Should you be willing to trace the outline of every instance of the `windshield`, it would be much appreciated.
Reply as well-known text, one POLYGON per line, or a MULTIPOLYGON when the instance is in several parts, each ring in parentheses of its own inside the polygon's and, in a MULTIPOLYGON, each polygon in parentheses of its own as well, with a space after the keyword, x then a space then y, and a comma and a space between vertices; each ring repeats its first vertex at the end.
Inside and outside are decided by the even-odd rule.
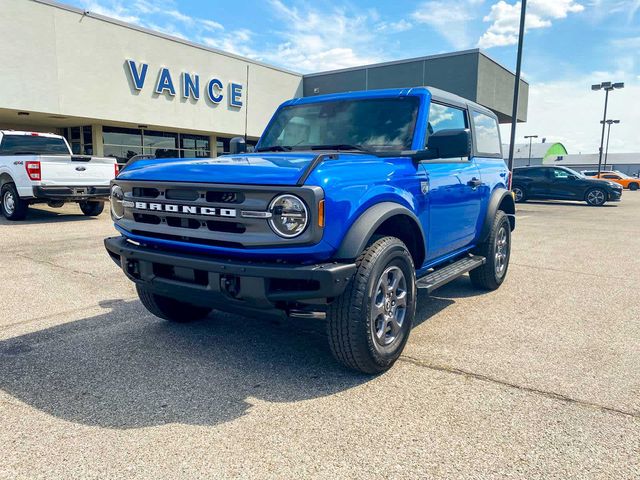
POLYGON ((298 150, 326 148, 367 150, 375 151, 404 150, 411 148, 420 100, 416 97, 397 97, 391 98, 335 101, 284 107, 277 112, 275 117, 263 135, 257 150, 298 150))
POLYGON ((3 136, 0 146, 0 155, 70 155, 69 149, 63 139, 58 137, 48 137, 36 135, 14 135, 8 134, 3 136))
POLYGON ((565 170, 569 172, 579 178, 587 178, 581 173, 577 172, 577 171, 567 167, 563 167, 564 169, 565 170))

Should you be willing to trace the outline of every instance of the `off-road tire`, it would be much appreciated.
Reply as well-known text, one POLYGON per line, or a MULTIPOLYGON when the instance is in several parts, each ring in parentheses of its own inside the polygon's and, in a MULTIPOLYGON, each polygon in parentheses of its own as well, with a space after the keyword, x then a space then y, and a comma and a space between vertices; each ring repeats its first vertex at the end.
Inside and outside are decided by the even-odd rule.
POLYGON ((629 184, 629 188, 631 191, 635 191, 639 189, 640 188, 640 184, 638 183, 631 183, 629 184))
POLYGON ((78 203, 81 210, 85 216, 99 216, 103 212, 104 208, 104 202, 96 201, 82 201, 78 203))
MULTIPOLYGON (((398 238, 387 236, 374 238, 356 261, 357 270, 344 292, 329 305, 327 312, 327 326, 330 347, 335 358, 347 367, 368 374, 376 374, 388 370, 400 356, 408 339, 416 309, 416 281, 414 264, 410 253, 404 243, 398 238), (377 320, 372 317, 374 297, 385 272, 390 269, 401 272, 399 277, 404 279, 406 298, 402 324, 394 338, 393 342, 385 346, 374 339, 377 320)), ((386 331, 386 325, 381 331, 386 331)))
POLYGON ((29 204, 20 198, 14 183, 5 183, 0 191, 0 200, 2 215, 8 220, 15 221, 24 219, 27 215, 29 204), (9 200, 11 203, 11 208, 8 204, 9 200), (7 204, 5 207, 5 201, 7 204))
POLYGON ((588 205, 593 206, 602 206, 607 202, 608 198, 607 192, 601 188, 592 188, 586 192, 585 196, 585 200, 588 205), (597 196, 598 200, 592 200, 593 196, 597 196), (599 191, 602 195, 597 195, 599 191))
POLYGON ((486 263, 483 265, 474 269, 469 272, 471 283, 477 288, 488 290, 495 290, 500 287, 506 277, 509 264, 511 243, 511 227, 508 217, 505 212, 499 210, 495 215, 488 238, 474 249, 473 254, 486 257, 486 263), (506 251, 502 252, 507 255, 500 262, 498 258, 499 248, 498 244, 503 234, 506 235, 506 251), (498 268, 502 263, 503 269, 498 268))
POLYGON ((527 201, 526 193, 525 192, 524 188, 519 185, 515 185, 511 188, 514 194, 514 201, 517 203, 523 203, 527 201), (517 190, 521 191, 521 195, 522 196, 518 195, 517 190))
POLYGON ((180 323, 188 323, 206 318, 210 313, 212 309, 204 307, 196 306, 170 298, 161 296, 151 292, 148 288, 140 284, 136 284, 137 293, 141 302, 149 312, 158 317, 171 322, 180 323))

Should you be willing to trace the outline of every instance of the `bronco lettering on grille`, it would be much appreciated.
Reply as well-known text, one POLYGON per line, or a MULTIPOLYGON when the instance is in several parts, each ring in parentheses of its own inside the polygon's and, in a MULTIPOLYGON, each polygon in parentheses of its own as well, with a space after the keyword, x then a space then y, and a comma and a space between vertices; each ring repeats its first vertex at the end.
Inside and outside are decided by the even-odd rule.
POLYGON ((228 217, 236 217, 236 210, 234 209, 213 207, 206 207, 191 205, 181 205, 161 203, 154 203, 135 201, 126 201, 122 203, 126 207, 138 210, 153 211, 199 215, 205 216, 228 217))

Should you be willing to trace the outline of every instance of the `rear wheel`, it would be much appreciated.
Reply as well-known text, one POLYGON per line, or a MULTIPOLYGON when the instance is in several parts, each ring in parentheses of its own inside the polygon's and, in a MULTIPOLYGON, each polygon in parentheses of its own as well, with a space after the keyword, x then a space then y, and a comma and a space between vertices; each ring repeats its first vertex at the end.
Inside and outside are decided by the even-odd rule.
POLYGON ((357 260, 357 271, 344 293, 330 304, 327 314, 327 325, 331 349, 336 359, 349 368, 370 374, 380 373, 390 368, 401 354, 408 339, 416 308, 416 288, 415 271, 411 255, 403 242, 394 237, 381 237, 372 242, 357 260))
POLYGON ((20 198, 14 183, 5 183, 0 191, 1 201, 0 199, 2 213, 5 218, 12 221, 25 219, 27 213, 29 204, 20 198))
POLYGON ((195 306, 190 304, 166 297, 158 295, 152 292, 146 287, 142 285, 136 284, 137 293, 141 302, 149 312, 158 317, 171 322, 180 323, 188 323, 206 318, 210 313, 212 309, 204 307, 195 306))
POLYGON ((99 216, 103 212, 104 208, 104 202, 94 201, 83 201, 78 203, 81 210, 85 216, 99 216))
POLYGON ((486 241, 482 243, 474 250, 474 254, 482 256, 486 258, 486 263, 480 267, 473 270, 469 273, 472 284, 476 287, 488 290, 495 290, 501 285, 506 277, 510 258, 511 234, 511 227, 507 215, 502 211, 498 211, 494 219, 489 236, 486 241))
POLYGON ((633 191, 638 190, 640 188, 640 184, 638 183, 630 183, 629 185, 629 189, 633 191))
POLYGON ((512 187, 512 191, 514 195, 514 198, 515 202, 519 203, 527 201, 526 200, 526 195, 523 188, 517 185, 512 187))
POLYGON ((589 205, 594 206, 601 206, 605 204, 607 199, 607 193, 603 190, 599 188, 595 188, 590 190, 586 193, 585 200, 589 205))

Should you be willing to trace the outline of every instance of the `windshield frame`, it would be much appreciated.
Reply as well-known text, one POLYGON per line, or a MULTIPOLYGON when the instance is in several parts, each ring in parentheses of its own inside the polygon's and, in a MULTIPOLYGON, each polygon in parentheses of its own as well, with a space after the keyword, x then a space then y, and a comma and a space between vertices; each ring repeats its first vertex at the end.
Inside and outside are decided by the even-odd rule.
POLYGON ((287 102, 278 108, 267 125, 255 147, 255 152, 276 151, 288 152, 303 151, 322 151, 325 144, 273 145, 265 145, 267 134, 274 125, 282 111, 293 108, 333 103, 347 102, 387 101, 391 100, 408 101, 414 103, 415 113, 411 127, 411 134, 405 145, 383 145, 336 143, 326 145, 326 150, 336 150, 370 154, 383 157, 390 156, 395 156, 405 151, 414 149, 416 144, 422 133, 420 127, 424 113, 424 99, 419 95, 402 95, 400 96, 370 96, 353 98, 349 97, 341 98, 334 97, 320 100, 298 103, 287 102))

